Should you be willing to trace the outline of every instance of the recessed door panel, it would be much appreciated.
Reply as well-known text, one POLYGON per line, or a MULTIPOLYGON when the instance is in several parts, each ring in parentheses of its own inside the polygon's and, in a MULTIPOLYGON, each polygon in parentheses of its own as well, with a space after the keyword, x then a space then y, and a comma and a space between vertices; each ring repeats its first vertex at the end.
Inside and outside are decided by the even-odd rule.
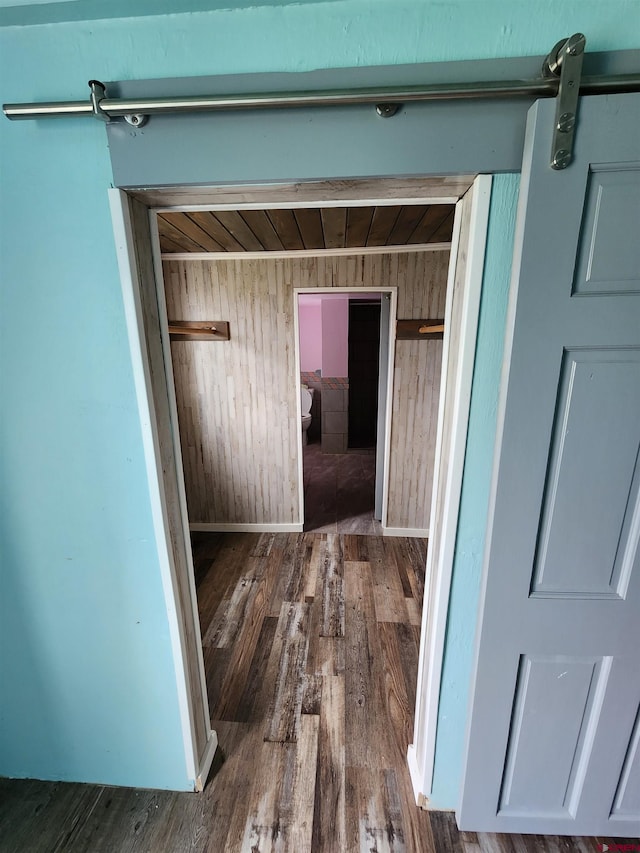
POLYGON ((609 660, 571 659, 566 657, 522 656, 499 809, 501 815, 551 816, 555 818, 572 817, 582 783, 591 743, 590 719, 601 703, 610 666, 609 660), (549 775, 549 766, 554 766, 555 772, 549 775))
POLYGON ((606 170, 591 167, 587 188, 587 199, 580 239, 578 260, 574 285, 574 293, 584 295, 597 295, 630 292, 640 292, 640 240, 637 235, 640 224, 640 168, 632 168, 629 164, 627 168, 606 170), (630 229, 621 227, 621 222, 629 223, 630 229))
POLYGON ((623 597, 637 546, 638 523, 632 523, 638 512, 638 453, 640 442, 640 349, 606 349, 566 351, 563 357, 552 447, 543 500, 542 517, 536 552, 535 574, 532 589, 534 595, 596 596, 623 597))

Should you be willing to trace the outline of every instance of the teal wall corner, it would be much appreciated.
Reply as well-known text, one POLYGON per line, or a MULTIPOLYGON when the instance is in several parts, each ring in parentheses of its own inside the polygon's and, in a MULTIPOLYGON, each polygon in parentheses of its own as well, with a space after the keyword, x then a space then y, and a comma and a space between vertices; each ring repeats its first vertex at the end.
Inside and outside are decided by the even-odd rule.
POLYGON ((462 774, 464 742, 472 668, 478 604, 496 431, 496 421, 511 270, 519 175, 496 175, 493 180, 468 433, 446 637, 436 741, 435 768, 430 803, 433 808, 452 809, 457 805, 462 774))

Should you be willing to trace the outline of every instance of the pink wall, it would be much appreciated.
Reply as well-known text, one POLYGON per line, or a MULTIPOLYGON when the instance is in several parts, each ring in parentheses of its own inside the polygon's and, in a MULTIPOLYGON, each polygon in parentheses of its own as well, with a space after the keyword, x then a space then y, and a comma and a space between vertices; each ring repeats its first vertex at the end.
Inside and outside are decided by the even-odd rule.
POLYGON ((300 368, 302 372, 314 372, 322 368, 322 316, 321 303, 319 297, 300 295, 299 300, 299 323, 300 345, 300 368))
POLYGON ((348 377, 348 341, 349 299, 380 299, 379 294, 300 294, 298 298, 300 341, 300 368, 302 372, 313 372, 320 370, 323 377, 348 377))
POLYGON ((342 298, 322 299, 322 377, 348 377, 348 338, 349 298, 347 294, 342 298))

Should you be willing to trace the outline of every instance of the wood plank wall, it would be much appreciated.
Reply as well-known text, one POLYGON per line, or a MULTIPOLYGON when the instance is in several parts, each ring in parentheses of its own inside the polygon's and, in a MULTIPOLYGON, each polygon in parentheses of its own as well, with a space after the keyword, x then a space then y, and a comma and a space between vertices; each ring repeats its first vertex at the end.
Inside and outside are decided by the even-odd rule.
MULTIPOLYGON (((230 342, 172 342, 172 351, 190 523, 260 523, 289 524, 298 522, 297 442, 299 425, 296 412, 299 381, 295 369, 293 288, 398 286, 399 317, 413 319, 444 316, 449 252, 429 252, 338 257, 213 261, 167 261, 163 264, 168 315, 173 320, 229 320, 230 342)), ((442 341, 396 343, 390 469, 388 527, 423 528, 428 526, 436 433, 442 341)))
MULTIPOLYGON (((443 340, 396 341, 392 417, 388 517, 388 527, 428 529, 434 469, 443 340)), ((398 291, 398 317, 403 319, 444 318, 449 252, 440 252, 432 255, 402 256, 407 260, 402 283, 398 291)))

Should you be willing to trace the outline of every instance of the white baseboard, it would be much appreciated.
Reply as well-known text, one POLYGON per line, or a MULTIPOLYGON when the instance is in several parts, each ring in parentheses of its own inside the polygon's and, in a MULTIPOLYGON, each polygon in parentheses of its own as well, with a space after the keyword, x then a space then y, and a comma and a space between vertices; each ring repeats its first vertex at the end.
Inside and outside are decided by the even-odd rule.
POLYGON ((429 538, 429 528, 406 528, 386 527, 382 526, 382 536, 406 537, 419 538, 429 538))
POLYGON ((428 800, 422 791, 422 780, 417 760, 416 750, 414 745, 410 743, 407 753, 407 760, 409 772, 415 799, 416 805, 423 809, 428 809, 428 800))
POLYGON ((262 532, 285 533, 294 533, 303 532, 303 524, 272 523, 190 523, 189 528, 191 532, 249 532, 258 533, 262 532))
POLYGON ((194 788, 196 792, 203 792, 218 744, 218 739, 215 731, 210 729, 209 736, 205 750, 201 759, 198 774, 195 779, 194 788))

